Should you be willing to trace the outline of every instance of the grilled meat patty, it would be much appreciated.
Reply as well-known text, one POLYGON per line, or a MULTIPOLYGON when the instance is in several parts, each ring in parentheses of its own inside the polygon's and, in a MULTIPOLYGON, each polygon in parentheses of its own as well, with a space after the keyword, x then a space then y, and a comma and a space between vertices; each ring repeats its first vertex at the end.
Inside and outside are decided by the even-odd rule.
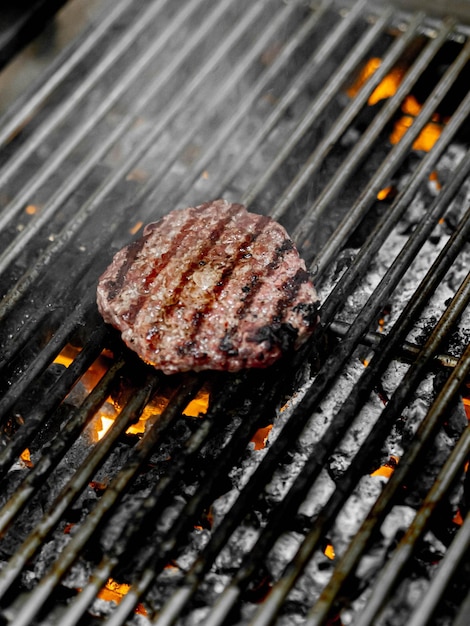
POLYGON ((217 200, 200 206, 172 211, 158 222, 147 225, 141 239, 119 251, 100 279, 97 292, 98 307, 104 319, 121 331, 124 342, 144 360, 167 374, 185 371, 209 369, 235 371, 245 368, 269 366, 288 350, 299 347, 311 333, 317 321, 318 298, 303 261, 283 227, 268 217, 247 212, 243 205, 217 200))

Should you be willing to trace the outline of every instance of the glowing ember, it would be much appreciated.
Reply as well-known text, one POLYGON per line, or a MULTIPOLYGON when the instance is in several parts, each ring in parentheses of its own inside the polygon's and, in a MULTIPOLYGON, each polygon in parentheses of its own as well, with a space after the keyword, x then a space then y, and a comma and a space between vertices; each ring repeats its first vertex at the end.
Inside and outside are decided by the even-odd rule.
MULTIPOLYGON (((402 107, 402 111, 406 114, 397 121, 390 136, 390 140, 392 144, 398 143, 412 125, 415 118, 420 112, 422 107, 411 94, 404 101, 402 107)), ((427 152, 431 150, 436 142, 439 138, 442 131, 442 124, 439 115, 435 114, 432 118, 432 121, 425 125, 412 146, 414 150, 419 150, 427 152)))
POLYGON ((332 544, 328 543, 324 550, 325 557, 326 556, 331 560, 333 560, 335 557, 335 553, 334 548, 332 544))
POLYGON ((399 461, 399 457, 394 456, 392 455, 387 463, 383 465, 370 474, 374 477, 378 476, 383 477, 390 478, 393 473, 395 468, 399 461))
MULTIPOLYGON (((368 100, 368 105, 373 106, 383 99, 387 99, 395 94, 401 82, 406 71, 406 67, 396 66, 390 71, 373 91, 368 100)), ((347 94, 351 97, 355 97, 362 87, 381 65, 381 58, 374 57, 368 60, 354 84, 347 90, 347 94)))
MULTIPOLYGON (((168 398, 162 395, 153 400, 146 406, 139 419, 136 423, 130 425, 125 432, 129 435, 141 435, 145 433, 147 428, 153 424, 156 419, 160 416, 168 403, 168 398)), ((101 440, 109 430, 117 417, 120 407, 116 406, 112 397, 108 397, 106 401, 102 406, 96 417, 93 437, 96 440, 101 440)))
POLYGON ((378 200, 383 200, 390 196, 394 191, 394 188, 391 186, 387 186, 378 192, 377 197, 378 200))
POLYGON ((135 234, 140 230, 143 225, 143 223, 142 221, 138 221, 129 231, 130 233, 134 235, 135 234))
POLYGON ((376 104, 381 100, 391 97, 395 94, 402 80, 405 73, 405 68, 401 67, 397 67, 392 69, 390 73, 385 76, 385 77, 373 92, 369 98, 368 103, 371 106, 376 104))
POLYGON ((362 69, 358 77, 352 86, 348 88, 347 92, 348 96, 352 98, 355 97, 362 87, 381 65, 381 59, 375 57, 370 59, 369 59, 362 69))
POLYGON ((80 352, 80 349, 75 347, 70 344, 66 344, 66 346, 62 350, 56 357, 54 360, 54 363, 63 365, 67 368, 80 352))
MULTIPOLYGON (((442 131, 442 126, 433 122, 429 122, 423 129, 414 142, 412 148, 417 151, 421 150, 427 152, 431 150, 436 142, 439 138, 442 131)), ((407 131, 413 124, 414 118, 410 116, 403 116, 396 122, 393 130, 390 136, 390 141, 392 144, 396 144, 400 141, 407 131)))
POLYGON ((421 106, 413 95, 408 95, 405 99, 402 105, 402 109, 403 113, 416 117, 421 110, 421 106))
POLYGON ((258 429, 251 440, 252 443, 254 443, 254 450, 260 450, 265 448, 270 431, 271 432, 273 425, 271 424, 267 426, 259 429, 258 429))
MULTIPOLYGON (((96 437, 98 441, 102 439, 110 429, 114 422, 116 416, 110 418, 109 414, 104 414, 99 414, 100 426, 96 431, 96 437)), ((138 422, 129 426, 125 432, 129 435, 140 435, 145 433, 146 426, 149 416, 147 415, 146 417, 142 416, 141 417, 138 422)))
MULTIPOLYGON (((438 178, 437 172, 435 170, 431 172, 429 176, 429 180, 434 183, 436 190, 441 190, 442 186, 438 178)), ((441 218, 439 221, 440 225, 441 224, 445 222, 445 218, 441 218)))
POLYGON ((206 413, 208 409, 209 405, 210 394, 206 389, 202 388, 198 393, 194 399, 190 401, 190 402, 184 410, 183 415, 196 418, 206 413))
MULTIPOLYGON (((131 586, 127 584, 119 583, 110 577, 107 582, 105 586, 100 591, 98 595, 99 598, 108 601, 112 601, 119 605, 122 599, 128 592, 131 586)), ((145 608, 142 604, 139 604, 134 611, 137 613, 146 616, 147 612, 145 608)))
POLYGON ((470 398, 468 397, 464 397, 462 398, 464 409, 465 411, 468 419, 470 420, 470 398))
POLYGON ((23 462, 26 467, 31 468, 33 467, 33 464, 31 460, 30 453, 29 449, 27 448, 21 453, 20 458, 22 462, 23 462))
POLYGON ((101 427, 97 432, 97 436, 98 440, 100 440, 104 437, 111 427, 115 420, 111 418, 107 417, 103 415, 100 415, 101 427))

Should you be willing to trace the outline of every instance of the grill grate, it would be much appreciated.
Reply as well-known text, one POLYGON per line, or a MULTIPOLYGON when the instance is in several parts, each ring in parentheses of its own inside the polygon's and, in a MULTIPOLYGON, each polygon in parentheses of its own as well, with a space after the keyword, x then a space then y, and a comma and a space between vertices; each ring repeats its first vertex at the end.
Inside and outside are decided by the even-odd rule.
POLYGON ((439 20, 365 2, 307 4, 297 0, 146 2, 103 2, 103 13, 4 114, 1 125, 0 302, 1 473, 2 477, 0 607, 5 624, 207 624, 389 624, 466 623, 467 590, 459 583, 469 545, 468 480, 463 470, 469 456, 470 436, 462 401, 470 365, 468 242, 470 232, 468 124, 470 97, 467 91, 470 49, 466 28, 451 17, 439 20), (99 319, 94 301, 96 281, 116 250, 169 209, 223 196, 278 218, 294 236, 322 294, 321 322, 308 346, 268 370, 166 377, 141 363, 99 319), (393 144, 390 133, 408 112, 402 109, 410 94, 421 99, 407 132, 393 144), (371 104, 377 90, 397 71, 402 72, 392 92, 371 104), (440 135, 425 151, 415 146, 431 125, 440 135), (125 593, 105 596, 102 591, 113 580, 131 585, 125 593), (209 395, 209 402, 198 417, 191 416, 190 403, 209 395), (255 435, 272 424, 267 447, 253 445, 255 435), (358 78, 370 59, 381 58, 363 85, 358 78), (97 434, 114 402, 112 426, 101 439, 97 434), (413 606, 405 588, 416 584, 418 601, 413 606), (143 417, 147 424, 138 435, 128 432, 143 417), (336 556, 327 558, 324 547, 333 541, 336 556), (385 465, 391 449, 398 449, 393 466, 385 465), (374 478, 377 467, 389 467, 386 477, 374 478), (378 198, 387 186, 396 190, 384 201, 378 198), (355 503, 357 511, 351 531, 347 520, 355 503), (27 448, 32 461, 17 461, 27 448), (438 187, 428 180, 437 171, 438 187))

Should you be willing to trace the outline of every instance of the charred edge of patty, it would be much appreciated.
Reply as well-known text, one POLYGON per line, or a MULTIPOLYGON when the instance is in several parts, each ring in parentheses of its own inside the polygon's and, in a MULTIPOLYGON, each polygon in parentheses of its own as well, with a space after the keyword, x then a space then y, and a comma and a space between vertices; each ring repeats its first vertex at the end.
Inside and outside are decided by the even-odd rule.
POLYGON ((309 303, 303 302, 299 303, 292 308, 293 312, 300 313, 305 324, 310 328, 315 327, 318 322, 320 305, 319 301, 309 303))
POLYGON ((219 344, 219 350, 227 354, 227 356, 238 356, 239 352, 237 348, 233 345, 233 333, 231 330, 227 330, 219 344))
POLYGON ((282 353, 286 353, 294 348, 298 335, 298 329, 294 328, 290 323, 278 322, 274 322, 260 327, 254 334, 247 338, 249 342, 258 343, 267 343, 267 347, 270 351, 273 348, 278 347, 282 353))

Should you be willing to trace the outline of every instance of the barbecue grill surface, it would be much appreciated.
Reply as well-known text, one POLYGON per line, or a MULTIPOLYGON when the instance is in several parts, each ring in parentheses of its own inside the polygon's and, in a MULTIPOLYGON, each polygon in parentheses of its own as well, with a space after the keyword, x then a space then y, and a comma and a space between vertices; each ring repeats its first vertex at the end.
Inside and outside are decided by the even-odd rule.
MULTIPOLYGON (((469 42, 467 25, 456 19, 373 4, 259 0, 103 2, 84 31, 11 104, 0 123, 0 390, 2 499, 0 503, 0 611, 5 624, 234 624, 383 625, 466 624, 468 612, 469 486, 466 470, 469 456, 470 278, 469 42), (306 346, 266 370, 167 376, 141 362, 100 318, 95 303, 96 282, 116 251, 139 237, 145 225, 174 210, 221 197, 281 221, 295 241, 321 295, 321 322, 306 346)), ((73 1, 64 7, 59 22, 73 9, 73 1)))

